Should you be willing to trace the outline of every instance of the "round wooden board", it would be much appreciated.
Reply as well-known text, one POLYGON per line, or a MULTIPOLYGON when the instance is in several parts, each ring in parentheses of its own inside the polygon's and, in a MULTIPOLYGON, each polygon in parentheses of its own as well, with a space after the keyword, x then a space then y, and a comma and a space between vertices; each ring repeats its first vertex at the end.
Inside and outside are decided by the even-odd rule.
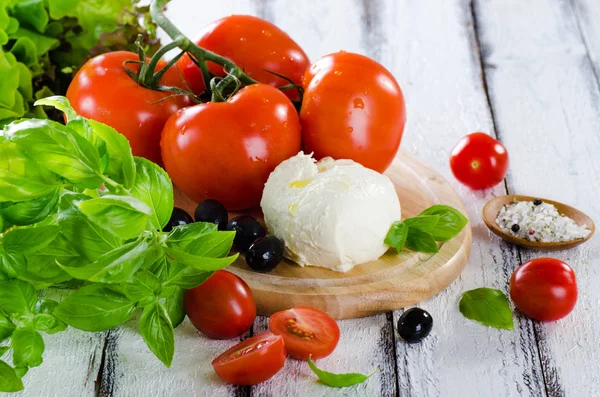
MULTIPOLYGON (((265 274, 252 271, 241 256, 228 270, 243 278, 251 288, 256 301, 258 314, 265 315, 302 305, 319 308, 337 319, 364 317, 401 308, 417 303, 436 294, 445 288, 459 275, 467 261, 471 249, 472 233, 469 223, 458 236, 442 245, 439 252, 434 255, 416 253, 405 249, 398 255, 392 249, 378 260, 360 265, 345 274, 315 267, 301 267, 289 261, 282 262, 273 272, 265 274)), ((453 206, 466 214, 463 204, 456 193, 444 178, 428 167, 414 155, 402 149, 386 173, 394 184, 401 203, 403 219, 417 215, 433 204, 445 204, 453 206)), ((175 204, 193 214, 196 204, 176 189, 175 204)), ((262 219, 262 212, 258 209, 244 212, 262 219)))

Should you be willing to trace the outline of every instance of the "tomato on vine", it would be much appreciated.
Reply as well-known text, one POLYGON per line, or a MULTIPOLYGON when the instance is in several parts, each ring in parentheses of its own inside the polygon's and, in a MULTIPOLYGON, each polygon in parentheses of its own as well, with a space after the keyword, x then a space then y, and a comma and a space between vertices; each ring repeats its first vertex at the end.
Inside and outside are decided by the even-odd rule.
POLYGON ((314 152, 315 158, 331 157, 338 159, 351 159, 381 173, 391 164, 399 147, 406 120, 404 97, 399 85, 391 73, 376 61, 362 55, 345 52, 338 52, 324 57, 315 62, 306 72, 303 79, 304 95, 300 115, 303 142, 308 152, 314 152))
MULTIPOLYGON (((139 55, 130 52, 118 51, 103 54, 91 59, 80 68, 68 88, 66 95, 75 111, 80 115, 109 125, 128 138, 134 155, 146 158, 158 164, 162 164, 160 152, 160 138, 162 129, 168 118, 178 110, 193 103, 186 95, 172 96, 173 92, 167 92, 144 87, 126 71, 123 63, 128 63, 132 73, 139 73, 139 55)), ((184 89, 186 85, 175 68, 169 68, 156 84, 184 89)), ((157 61, 155 72, 166 66, 165 61, 157 61)))
MULTIPOLYGON (((247 75, 257 81, 275 87, 287 86, 289 82, 271 72, 285 76, 296 84, 300 85, 305 70, 311 65, 307 55, 297 43, 281 29, 269 22, 257 17, 246 15, 231 15, 214 22, 202 29, 194 41, 199 46, 229 59, 244 70, 247 75)), ((189 55, 184 55, 177 64, 193 91, 198 94, 202 93, 206 88, 201 71, 189 55)), ((224 66, 213 62, 208 62, 208 68, 211 73, 217 76, 225 76, 224 66)), ((290 89, 283 91, 292 99, 298 99, 298 94, 295 89, 290 89)))

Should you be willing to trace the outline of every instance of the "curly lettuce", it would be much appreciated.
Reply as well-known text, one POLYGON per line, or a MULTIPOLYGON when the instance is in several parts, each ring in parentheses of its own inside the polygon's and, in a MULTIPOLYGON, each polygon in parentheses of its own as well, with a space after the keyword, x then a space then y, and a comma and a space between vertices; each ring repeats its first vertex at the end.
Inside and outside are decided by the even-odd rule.
POLYGON ((147 44, 146 50, 151 54, 157 49, 159 44, 156 38, 156 28, 150 20, 147 7, 141 7, 136 0, 0 0, 0 126, 20 117, 32 117, 43 118, 47 117, 42 108, 31 106, 35 100, 54 94, 64 94, 74 73, 89 57, 102 53, 115 50, 135 50, 135 40, 138 34, 142 34, 147 44))

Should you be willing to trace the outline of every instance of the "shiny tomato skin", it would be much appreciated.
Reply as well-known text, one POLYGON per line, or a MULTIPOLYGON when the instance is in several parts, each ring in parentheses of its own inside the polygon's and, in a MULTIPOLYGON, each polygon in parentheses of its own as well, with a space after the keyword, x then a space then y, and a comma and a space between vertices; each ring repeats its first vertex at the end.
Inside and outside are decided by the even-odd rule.
MULTIPOLYGON (((162 129, 168 118, 181 108, 192 104, 188 97, 180 96, 167 99, 172 93, 152 90, 139 86, 126 72, 123 66, 123 62, 139 60, 138 55, 130 52, 117 51, 96 56, 85 63, 76 74, 69 86, 66 95, 75 111, 80 115, 109 125, 128 138, 134 155, 146 158, 158 164, 162 164, 160 149, 160 138, 162 129)), ((175 68, 170 68, 161 79, 161 85, 185 88, 184 82, 175 68)), ((127 64, 130 69, 137 71, 138 64, 127 64)), ((166 64, 162 61, 157 64, 157 70, 166 64)))
POLYGON ((265 84, 255 84, 245 87, 226 102, 201 104, 183 109, 168 120, 162 134, 161 147, 165 167, 175 185, 189 197, 199 203, 210 198, 219 201, 229 210, 238 210, 259 206, 265 182, 275 167, 301 150, 301 136, 298 115, 291 101, 279 90, 265 84))
POLYGON ((574 271, 563 261, 553 258, 538 258, 527 262, 517 268, 510 279, 510 295, 513 302, 518 309, 530 318, 541 321, 552 321, 560 319, 568 315, 574 308, 577 300, 578 290, 574 271))
POLYGON ((184 298, 184 305, 188 316, 193 325, 200 331, 207 336, 214 339, 229 339, 237 337, 245 333, 252 325, 256 316, 256 305, 248 285, 239 277, 224 270, 219 270, 201 285, 186 291, 184 298))
POLYGON ((482 132, 477 132, 468 135, 462 138, 452 151, 450 159, 450 165, 454 175, 458 181, 474 190, 478 190, 490 188, 502 182, 508 170, 509 162, 508 152, 500 142, 487 134, 482 132))
POLYGON ((302 360, 307 360, 311 355, 313 359, 323 358, 331 354, 335 349, 339 341, 340 335, 340 330, 335 320, 325 313, 317 309, 309 307, 300 306, 291 309, 275 313, 269 318, 269 328, 274 334, 282 336, 285 342, 287 353, 292 357, 302 360))
POLYGON ((335 159, 351 159, 379 172, 385 171, 394 159, 400 144, 406 120, 405 101, 400 87, 391 73, 376 61, 362 55, 346 52, 339 52, 322 57, 306 71, 303 81, 305 91, 300 114, 304 144, 308 152, 313 152, 318 159, 329 156, 335 159))
MULTIPOLYGON (((244 70, 247 75, 259 82, 276 87, 280 87, 289 84, 289 82, 266 71, 269 70, 289 78, 300 86, 303 74, 310 65, 308 57, 302 49, 294 40, 278 27, 268 21, 257 17, 246 15, 232 15, 218 20, 203 28, 194 41, 201 47, 216 53, 231 60, 238 66, 244 70)), ((193 91, 199 94, 204 91, 205 87, 200 70, 192 61, 188 55, 184 55, 177 63, 193 91)), ((209 71, 218 76, 224 76, 223 67, 212 62, 208 62, 209 71)), ((285 91, 288 96, 293 99, 297 98, 297 93, 295 89, 285 91)))
POLYGON ((236 385, 254 385, 266 381, 275 375, 284 366, 286 358, 286 352, 283 338, 269 332, 265 332, 245 340, 228 350, 212 361, 212 366, 219 377, 225 382, 236 385))

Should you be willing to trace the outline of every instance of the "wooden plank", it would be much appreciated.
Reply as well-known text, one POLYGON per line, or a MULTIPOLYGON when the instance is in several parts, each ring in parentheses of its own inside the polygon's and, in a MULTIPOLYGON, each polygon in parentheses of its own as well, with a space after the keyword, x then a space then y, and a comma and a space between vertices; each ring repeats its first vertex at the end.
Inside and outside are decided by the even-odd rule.
MULTIPOLYGON (((531 322, 518 319, 514 332, 488 328, 463 318, 457 308, 460 295, 463 291, 483 286, 507 290, 507 279, 518 260, 517 251, 489 233, 480 218, 481 208, 488 198, 505 193, 503 185, 486 192, 473 192, 462 186, 454 179, 448 166, 449 153, 458 140, 468 133, 480 130, 494 135, 494 127, 483 85, 478 50, 473 34, 472 17, 468 1, 388 1, 370 2, 372 23, 378 30, 371 36, 373 52, 396 75, 406 94, 408 120, 403 147, 416 153, 450 181, 462 197, 472 224, 474 239, 470 261, 461 275, 447 290, 419 305, 431 313, 434 320, 434 328, 431 336, 418 345, 409 345, 400 340, 396 341, 400 396, 499 395, 539 396, 545 393, 531 322)), ((402 312, 394 312, 394 324, 402 312)))
MULTIPOLYGON (((597 155, 600 151, 600 91, 570 2, 537 0, 525 2, 511 0, 502 2, 477 1, 475 9, 491 102, 500 135, 511 156, 511 168, 508 186, 511 193, 519 193, 556 200, 575 206, 597 220, 600 216, 598 172, 600 168, 600 160, 597 155)), ((534 323, 548 396, 600 395, 600 383, 596 371, 600 340, 596 331, 600 325, 598 318, 590 314, 590 310, 600 301, 600 291, 597 287, 600 275, 597 267, 592 265, 600 252, 599 239, 592 239, 580 248, 550 254, 568 262, 577 274, 580 294, 577 306, 569 317, 553 323, 534 323)), ((549 254, 522 250, 523 261, 549 254)))
POLYGON ((597 22, 600 18, 600 2, 593 0, 572 0, 573 5, 581 34, 589 56, 594 65, 596 80, 600 83, 600 27, 597 22))

